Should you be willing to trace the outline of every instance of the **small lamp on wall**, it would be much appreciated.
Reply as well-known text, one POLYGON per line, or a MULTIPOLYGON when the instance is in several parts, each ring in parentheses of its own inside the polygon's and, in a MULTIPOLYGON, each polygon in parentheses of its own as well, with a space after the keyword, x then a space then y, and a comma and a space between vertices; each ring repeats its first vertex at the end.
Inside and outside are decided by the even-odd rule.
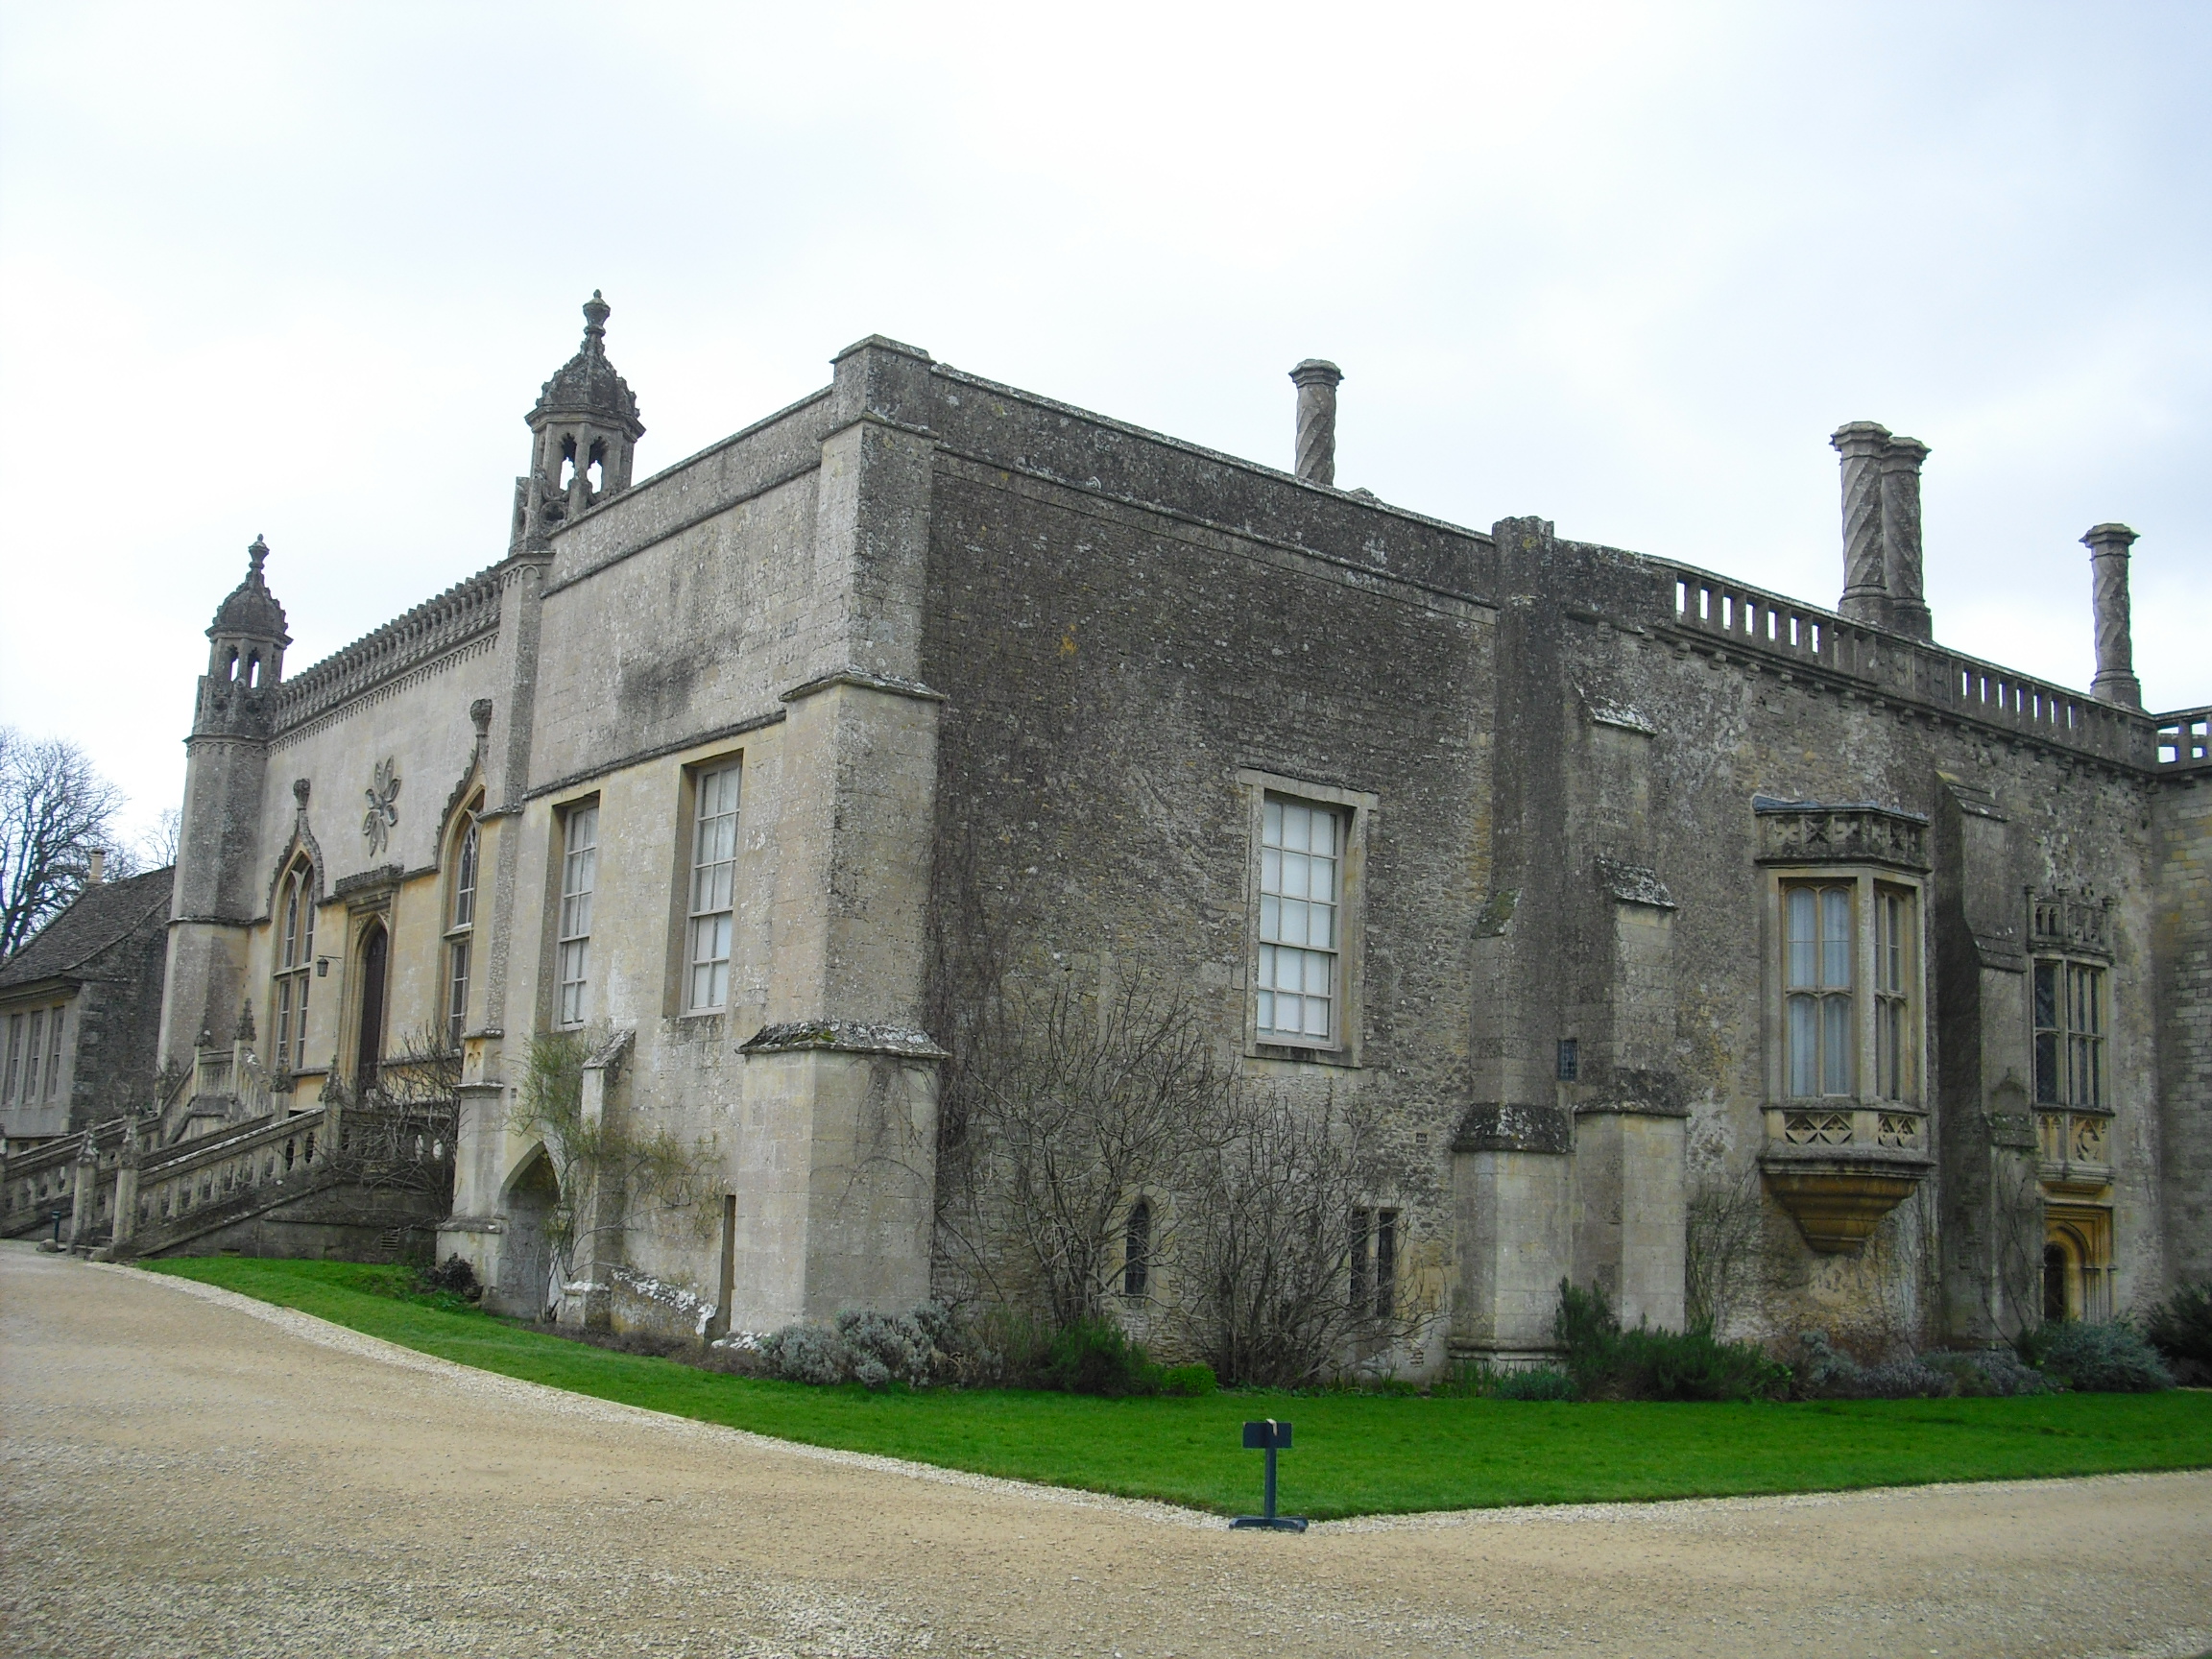
POLYGON ((317 956, 316 961, 316 974, 319 978, 327 976, 330 962, 330 958, 326 956, 317 956))

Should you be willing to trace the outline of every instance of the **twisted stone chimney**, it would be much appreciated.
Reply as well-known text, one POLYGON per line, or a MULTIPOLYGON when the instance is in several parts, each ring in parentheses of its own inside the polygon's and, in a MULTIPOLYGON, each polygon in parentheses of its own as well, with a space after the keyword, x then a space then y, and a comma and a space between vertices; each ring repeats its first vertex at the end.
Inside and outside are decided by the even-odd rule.
POLYGON ((1854 421, 1838 428, 1830 441, 1841 457, 1842 533, 1845 581, 1839 610, 1847 619, 1879 626, 1886 626, 1887 591, 1883 539, 1883 457, 1891 438, 1887 429, 1873 421, 1854 421))
POLYGON ((1932 615, 1924 597, 1920 492, 1920 469, 1930 450, 1927 445, 1910 437, 1891 437, 1880 457, 1881 529, 1887 625, 1897 632, 1923 640, 1932 638, 1932 615))
POLYGON ((1310 358, 1300 363, 1288 373, 1298 390, 1295 464, 1296 475, 1302 479, 1333 487, 1334 479, 1334 444, 1337 387, 1344 375, 1334 363, 1310 358))
POLYGON ((2128 581, 2128 561, 2136 533, 2124 524, 2106 521, 2094 527, 2080 540, 2091 553, 2096 657, 2096 672, 2091 685, 2092 696, 2115 705, 2139 709, 2143 707, 2140 683, 2132 668, 2131 613, 2128 581))

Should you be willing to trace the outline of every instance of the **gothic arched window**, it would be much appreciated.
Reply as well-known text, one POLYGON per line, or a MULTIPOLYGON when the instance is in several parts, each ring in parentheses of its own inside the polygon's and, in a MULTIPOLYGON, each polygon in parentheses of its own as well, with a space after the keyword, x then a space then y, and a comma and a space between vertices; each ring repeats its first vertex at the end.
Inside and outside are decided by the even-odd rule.
POLYGON ((445 1020, 448 1046, 459 1048, 468 1012, 474 914, 476 905, 479 846, 478 813, 482 797, 475 799, 464 812, 454 845, 445 938, 447 965, 445 1020))
POLYGON ((274 960, 276 1012, 274 1059, 277 1069, 296 1072, 303 1067, 306 1053, 307 1024, 314 955, 315 900, 312 864, 303 856, 295 861, 279 884, 274 960))

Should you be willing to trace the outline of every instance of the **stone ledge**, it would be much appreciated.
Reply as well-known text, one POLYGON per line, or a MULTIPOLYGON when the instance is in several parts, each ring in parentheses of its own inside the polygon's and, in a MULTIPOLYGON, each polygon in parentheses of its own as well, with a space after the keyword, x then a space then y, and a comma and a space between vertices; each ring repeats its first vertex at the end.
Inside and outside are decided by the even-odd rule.
POLYGON ((1568 1112, 1556 1106, 1528 1104, 1479 1103, 1467 1108, 1451 1145, 1455 1153, 1507 1151, 1563 1155, 1572 1149, 1572 1127, 1568 1112))
POLYGON ((938 1062, 950 1056, 925 1033, 909 1027, 834 1020, 785 1022, 765 1026, 738 1047, 740 1052, 749 1055, 818 1050, 835 1052, 884 1054, 938 1062))

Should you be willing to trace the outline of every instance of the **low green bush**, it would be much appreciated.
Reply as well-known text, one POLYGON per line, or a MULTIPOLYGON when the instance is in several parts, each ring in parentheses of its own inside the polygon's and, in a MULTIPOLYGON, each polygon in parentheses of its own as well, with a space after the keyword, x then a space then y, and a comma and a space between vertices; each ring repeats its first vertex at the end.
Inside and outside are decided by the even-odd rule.
POLYGON ((1199 1362, 1165 1368, 1160 1375, 1160 1393, 1173 1397, 1200 1397, 1215 1393, 1218 1381, 1211 1365, 1199 1362))
POLYGON ((2167 1359, 2178 1382, 2199 1386, 2212 1385, 2212 1279, 2177 1287, 2168 1298, 2149 1308, 2142 1320, 2143 1336, 2167 1359))
POLYGON ((1072 1322, 1054 1334, 1045 1359, 1040 1380, 1046 1386, 1067 1392, 1114 1398, 1160 1393, 1163 1382, 1163 1370, 1150 1361, 1142 1345, 1131 1341, 1119 1326, 1106 1319, 1087 1318, 1072 1322))
POLYGON ((2126 1322, 2059 1321, 2045 1324, 2034 1333, 2031 1344, 2037 1368, 2066 1387, 2080 1392, 2151 1393, 2173 1387, 2175 1380, 2153 1348, 2126 1322))
POLYGON ((1490 1385, 1490 1391, 1497 1399, 1514 1401, 1572 1401, 1577 1397, 1577 1386, 1574 1378, 1564 1371, 1551 1366, 1506 1372, 1497 1375, 1490 1385))
POLYGON ((1565 1369, 1580 1398, 1591 1400, 1745 1401, 1780 1399, 1787 1395, 1792 1374, 1754 1344, 1722 1342, 1706 1330, 1670 1331, 1643 1324, 1624 1330, 1599 1286, 1581 1290, 1563 1279, 1553 1332, 1565 1351, 1565 1369))

